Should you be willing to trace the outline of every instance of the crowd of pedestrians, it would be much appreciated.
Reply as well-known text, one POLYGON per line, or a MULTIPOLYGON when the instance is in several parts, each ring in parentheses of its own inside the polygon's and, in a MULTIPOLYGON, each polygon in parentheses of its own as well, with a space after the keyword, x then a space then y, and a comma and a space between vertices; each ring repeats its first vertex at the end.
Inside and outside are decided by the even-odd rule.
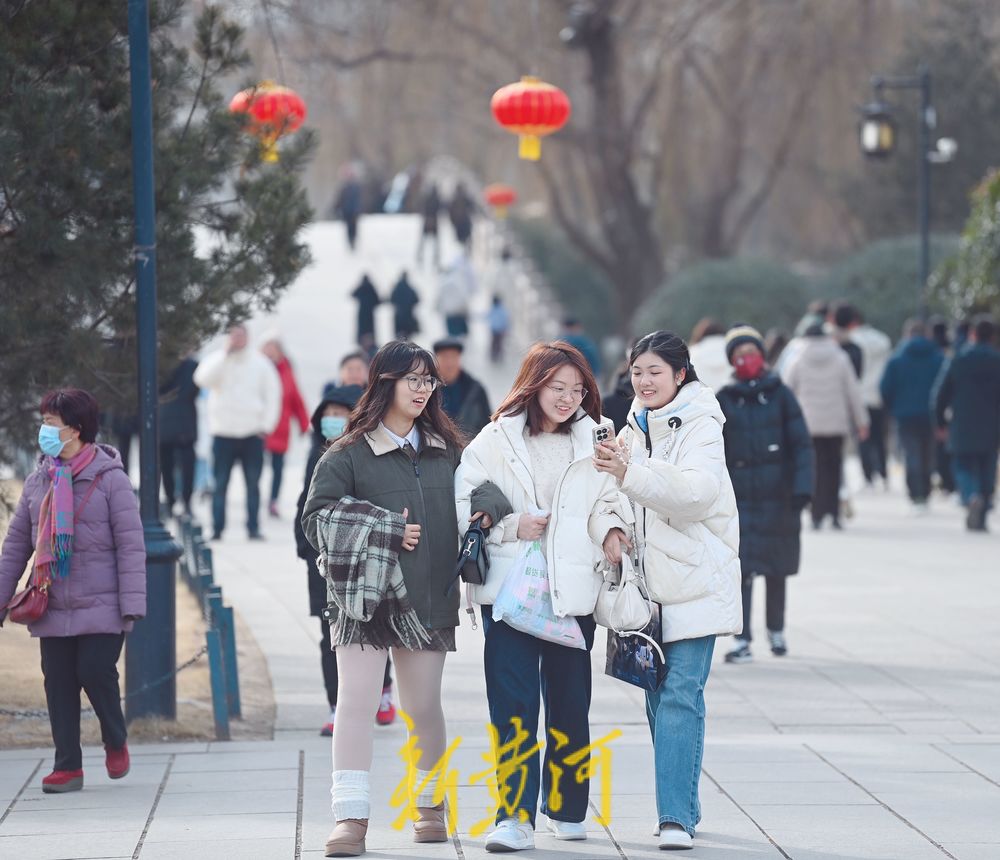
MULTIPOLYGON (((559 804, 552 803, 558 749, 589 750, 595 613, 605 582, 634 557, 655 613, 663 676, 644 696, 654 762, 658 845, 664 849, 692 848, 700 818, 699 785, 706 716, 704 694, 718 637, 729 637, 725 663, 752 662, 753 590, 763 576, 767 644, 774 657, 786 656, 787 579, 799 572, 802 521, 841 530, 852 508, 844 476, 845 452, 855 445, 867 484, 889 486, 892 449, 902 461, 913 513, 925 513, 935 492, 957 487, 969 531, 984 531, 993 505, 1000 438, 1000 360, 993 321, 983 316, 952 334, 933 321, 909 319, 897 348, 850 303, 812 305, 791 338, 739 321, 700 320, 689 344, 669 331, 654 331, 631 344, 601 396, 602 352, 576 319, 566 317, 560 339, 533 345, 495 411, 483 385, 463 365, 475 277, 465 247, 444 273, 438 303, 448 334, 428 351, 414 343, 420 294, 404 271, 391 291, 396 339, 378 348, 374 320, 380 294, 367 274, 352 295, 358 300, 357 350, 344 356, 311 413, 277 333, 252 346, 246 327, 234 324, 222 349, 178 362, 160 388, 160 449, 166 510, 191 514, 200 393, 212 439, 212 537, 221 538, 227 526, 226 495, 232 470, 239 462, 246 482, 246 537, 260 540, 260 485, 266 452, 270 460, 269 513, 276 519, 286 456, 296 424, 311 444, 292 528, 307 578, 310 614, 320 619, 320 673, 330 708, 320 734, 333 737, 332 831, 325 847, 327 856, 361 856, 370 817, 375 726, 395 719, 394 683, 419 743, 410 777, 415 842, 446 842, 451 824, 437 767, 448 746, 442 683, 462 604, 482 628, 484 673, 501 803, 485 846, 490 853, 532 849, 538 814, 559 840, 585 840, 591 774, 561 782, 559 804), (465 529, 480 529, 490 561, 484 578, 456 584, 456 554, 465 529), (542 572, 530 603, 545 625, 527 623, 500 608, 533 568, 542 572)), ((49 607, 29 625, 39 639, 55 752, 54 770, 42 780, 46 793, 82 788, 79 691, 86 690, 100 721, 108 775, 120 779, 130 768, 116 666, 126 631, 145 614, 145 556, 135 496, 116 450, 97 443, 98 405, 88 393, 67 388, 47 394, 40 407, 39 466, 27 481, 0 556, 0 607, 9 603, 32 554, 34 583, 45 587, 49 607)), ((509 320, 498 297, 489 319, 494 359, 500 356, 509 320)), ((459 207, 449 214, 458 234, 466 216, 459 207)))

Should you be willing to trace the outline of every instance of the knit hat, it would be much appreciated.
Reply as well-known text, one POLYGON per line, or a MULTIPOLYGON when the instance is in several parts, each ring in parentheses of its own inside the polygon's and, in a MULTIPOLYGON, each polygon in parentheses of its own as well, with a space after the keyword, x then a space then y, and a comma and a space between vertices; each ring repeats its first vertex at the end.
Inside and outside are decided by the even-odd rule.
POLYGON ((732 364, 732 355, 736 348, 746 343, 753 343, 763 354, 764 350, 763 339, 759 331, 747 324, 735 324, 726 334, 725 347, 727 359, 732 364))

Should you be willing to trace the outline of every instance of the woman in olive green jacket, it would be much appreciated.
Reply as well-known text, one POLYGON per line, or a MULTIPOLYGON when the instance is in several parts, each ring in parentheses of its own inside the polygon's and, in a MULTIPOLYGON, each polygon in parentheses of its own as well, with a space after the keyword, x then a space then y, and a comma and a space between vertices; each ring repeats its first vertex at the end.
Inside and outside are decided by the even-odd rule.
POLYGON ((448 839, 443 805, 433 803, 435 784, 429 773, 446 750, 446 733, 441 701, 441 683, 446 652, 455 650, 455 628, 458 623, 459 590, 449 591, 459 540, 454 500, 454 471, 461 457, 462 441, 458 431, 442 409, 434 356, 408 342, 392 342, 381 348, 371 363, 368 387, 351 416, 346 433, 322 457, 316 467, 302 517, 304 533, 318 551, 321 515, 347 496, 365 503, 392 520, 403 536, 398 558, 408 600, 428 635, 414 650, 400 641, 385 642, 384 630, 379 637, 366 636, 366 623, 339 627, 340 635, 335 642, 340 687, 333 739, 333 811, 337 824, 326 845, 327 856, 355 856, 363 853, 369 813, 369 776, 373 755, 373 716, 378 707, 388 643, 396 666, 401 706, 414 722, 414 733, 419 737, 420 757, 417 763, 415 842, 436 842, 448 839))

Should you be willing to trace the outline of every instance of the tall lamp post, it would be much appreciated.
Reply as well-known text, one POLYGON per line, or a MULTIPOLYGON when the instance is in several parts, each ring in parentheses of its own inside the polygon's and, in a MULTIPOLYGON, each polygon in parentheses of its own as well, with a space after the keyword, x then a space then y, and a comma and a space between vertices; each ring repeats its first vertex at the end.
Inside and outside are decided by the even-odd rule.
POLYGON ((140 422, 140 480, 139 499, 147 557, 147 617, 137 622, 129 637, 126 652, 126 716, 130 720, 142 716, 153 715, 172 719, 176 717, 175 652, 175 563, 181 551, 158 518, 159 479, 157 433, 157 341, 155 205, 153 171, 153 137, 148 0, 128 0, 135 242, 138 363, 138 399, 140 422))
POLYGON ((884 89, 915 89, 920 91, 921 97, 919 116, 918 165, 918 220, 920 239, 919 288, 921 317, 927 317, 926 287, 930 273, 930 252, 931 164, 949 162, 958 150, 955 141, 945 138, 938 140, 935 148, 931 148, 931 136, 936 124, 936 113, 931 103, 931 71, 922 64, 914 76, 874 76, 871 80, 874 93, 873 101, 862 107, 859 128, 859 142, 863 153, 870 158, 887 158, 895 149, 896 130, 891 107, 881 98, 884 89))

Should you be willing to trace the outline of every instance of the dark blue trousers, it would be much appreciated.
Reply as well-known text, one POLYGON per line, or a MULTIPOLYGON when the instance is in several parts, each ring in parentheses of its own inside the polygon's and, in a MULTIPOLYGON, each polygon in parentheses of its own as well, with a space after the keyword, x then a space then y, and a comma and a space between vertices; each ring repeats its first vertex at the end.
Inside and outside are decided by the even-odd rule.
POLYGON ((226 526, 226 496, 231 472, 236 462, 241 461, 246 486, 247 528, 250 535, 259 534, 259 516, 260 496, 259 487, 264 457, 264 440, 258 436, 235 438, 215 436, 213 440, 213 459, 215 486, 212 509, 213 515, 213 529, 215 534, 221 535, 226 526))
POLYGON ((514 809, 500 807, 496 821, 524 813, 534 827, 540 784, 543 792, 541 811, 554 820, 582 823, 588 815, 589 778, 577 783, 575 774, 590 758, 567 765, 565 758, 590 744, 589 715, 592 687, 590 652, 593 646, 596 625, 592 615, 577 618, 587 645, 586 651, 544 641, 492 619, 492 606, 482 606, 485 638, 485 675, 491 722, 499 734, 498 776, 503 776, 500 792, 514 809), (544 747, 544 769, 540 775, 540 755, 536 751, 515 768, 505 768, 504 763, 523 756, 539 739, 544 747), (545 708, 545 738, 537 738, 540 702, 545 708), (519 745, 513 717, 519 717, 525 737, 519 745), (553 778, 559 771, 558 785, 553 778))

